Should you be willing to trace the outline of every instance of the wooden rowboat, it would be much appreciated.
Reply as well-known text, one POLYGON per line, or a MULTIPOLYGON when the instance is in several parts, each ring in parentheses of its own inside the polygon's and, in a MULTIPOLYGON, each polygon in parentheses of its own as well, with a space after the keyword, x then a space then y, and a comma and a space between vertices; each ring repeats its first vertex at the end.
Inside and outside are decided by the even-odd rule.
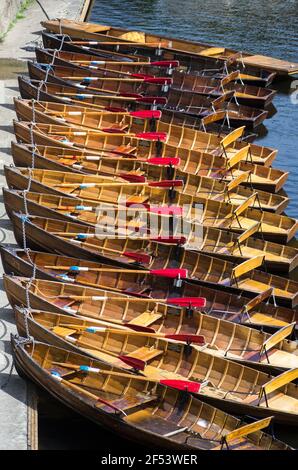
POLYGON ((298 64, 257 54, 257 55, 238 51, 222 47, 217 47, 207 44, 174 38, 170 38, 166 37, 138 31, 133 31, 121 28, 91 23, 82 23, 64 19, 60 20, 46 21, 42 22, 42 26, 51 32, 62 34, 67 34, 73 38, 88 39, 99 42, 101 49, 106 42, 106 47, 115 47, 117 42, 118 47, 122 52, 126 52, 130 47, 134 50, 139 50, 146 48, 152 51, 161 51, 164 58, 174 58, 180 60, 180 57, 196 58, 207 57, 215 62, 224 62, 228 60, 232 57, 238 56, 237 62, 273 71, 280 75, 296 74, 298 71, 298 64), (118 46, 123 43, 123 47, 118 46))
MULTIPOLYGON (((23 250, 0 246, 2 261, 4 269, 7 274, 13 274, 25 277, 31 277, 34 264, 36 269, 36 276, 40 279, 73 283, 122 293, 127 295, 166 299, 172 296, 193 297, 202 297, 206 299, 206 306, 200 310, 211 315, 219 320, 223 319, 235 323, 240 323, 255 327, 256 325, 253 318, 256 314, 273 318, 278 319, 279 327, 285 326, 296 320, 296 312, 285 307, 277 307, 270 303, 264 301, 259 297, 251 302, 249 298, 233 294, 227 291, 217 290, 201 285, 191 283, 189 279, 180 279, 179 283, 174 279, 162 275, 146 274, 141 269, 137 272, 132 271, 127 272, 115 267, 112 271, 101 270, 112 266, 86 260, 49 253, 29 251, 29 255, 23 250), (58 269, 62 266, 76 266, 86 268, 82 270, 58 269), (250 318, 245 314, 248 310, 250 314, 250 318)), ((266 329, 272 331, 264 325, 266 329)))
POLYGON ((97 80, 83 80, 91 75, 89 70, 80 69, 80 81, 76 80, 77 72, 75 68, 28 62, 29 75, 32 80, 41 80, 69 86, 77 85, 80 90, 89 91, 96 93, 109 93, 121 96, 129 94, 140 94, 145 96, 160 95, 167 97, 167 103, 164 105, 165 109, 174 114, 179 114, 201 118, 210 115, 216 110, 220 110, 225 111, 231 124, 235 127, 244 125, 250 128, 254 128, 260 125, 268 116, 269 112, 248 106, 240 105, 233 102, 234 91, 227 92, 218 98, 214 98, 192 93, 192 91, 172 89, 169 83, 162 83, 166 80, 170 81, 172 78, 163 78, 159 77, 153 78, 136 79, 128 78, 95 77, 97 80))
POLYGON ((225 158, 184 149, 179 151, 179 158, 170 158, 168 165, 160 165, 164 161, 134 157, 127 158, 115 157, 105 157, 99 154, 90 155, 87 150, 77 149, 71 149, 64 147, 36 145, 33 151, 31 144, 18 144, 12 141, 11 150, 14 164, 19 167, 30 167, 32 163, 32 152, 34 156, 34 168, 58 171, 69 171, 86 174, 110 173, 111 166, 120 172, 133 175, 148 177, 148 170, 150 165, 150 175, 157 180, 163 178, 163 174, 171 175, 173 167, 185 173, 194 175, 210 177, 214 179, 228 183, 248 172, 250 173, 249 181, 242 181, 240 186, 248 186, 270 192, 278 192, 286 182, 289 173, 278 169, 257 165, 243 160, 237 161, 233 159, 228 162, 225 158))
MULTIPOLYGON (((46 194, 31 192, 14 191, 3 188, 3 197, 7 214, 11 217, 13 211, 25 213, 27 209, 30 214, 43 217, 56 218, 60 220, 73 221, 99 228, 104 225, 105 227, 109 224, 119 230, 124 229, 127 235, 135 230, 144 233, 149 224, 148 237, 150 228, 150 223, 147 216, 138 212, 129 211, 125 214, 112 206, 107 205, 99 211, 96 204, 91 205, 87 211, 83 207, 88 207, 89 201, 69 198, 46 194), (109 217, 107 211, 113 210, 113 214, 109 217)), ((260 224, 256 224, 254 229, 239 236, 235 233, 223 231, 212 227, 203 228, 183 221, 183 232, 186 236, 187 240, 184 245, 185 249, 203 253, 236 262, 241 262, 259 256, 265 256, 264 263, 268 270, 280 272, 291 272, 298 264, 298 249, 258 239, 252 236, 254 231, 257 235, 260 224)), ((163 235, 163 228, 169 227, 169 215, 159 215, 154 222, 159 227, 159 235, 163 235)), ((176 229, 179 229, 179 221, 173 221, 173 233, 177 236, 176 229)), ((154 236, 158 228, 154 226, 154 236)), ((106 237, 111 236, 107 232, 106 237)))
MULTIPOLYGON (((86 353, 93 358, 107 362, 111 366, 121 367, 122 357, 126 361, 134 360, 139 361, 141 371, 143 376, 154 380, 185 380, 197 382, 205 385, 198 392, 198 396, 204 400, 226 410, 232 408, 234 413, 255 415, 259 417, 274 416, 276 420, 295 423, 298 419, 298 393, 297 388, 290 378, 298 377, 298 368, 291 369, 275 378, 263 372, 258 371, 241 364, 237 364, 227 359, 210 354, 204 347, 205 339, 202 335, 194 337, 189 335, 195 341, 199 341, 198 345, 193 346, 188 344, 169 341, 162 338, 151 337, 145 333, 121 330, 111 326, 101 328, 96 333, 82 330, 82 320, 73 319, 64 315, 41 313, 36 315, 31 311, 31 319, 28 314, 28 322, 30 334, 39 341, 57 346, 56 337, 62 340, 64 349, 69 349, 70 344, 77 353, 86 353), (284 383, 283 378, 287 373, 288 378, 284 383), (264 392, 268 390, 265 401, 264 392), (269 393, 269 382, 272 387, 269 393), (266 409, 258 411, 258 407, 266 409), (68 323, 63 321, 68 318, 68 323)), ((25 315, 18 310, 16 319, 18 330, 24 331, 25 315)))
MULTIPOLYGON (((217 322, 223 320, 239 324, 239 322, 248 326, 256 326, 255 320, 263 318, 263 322, 267 321, 267 325, 262 324, 263 328, 270 330, 267 326, 271 316, 271 323, 279 327, 288 327, 289 323, 298 322, 297 311, 281 307, 277 307, 270 303, 261 300, 266 300, 264 295, 251 300, 243 295, 239 296, 226 291, 212 289, 204 285, 192 284, 190 277, 182 279, 167 277, 167 272, 156 274, 152 271, 148 274, 141 270, 131 270, 127 272, 126 268, 122 269, 114 266, 76 258, 42 252, 28 251, 0 246, 3 266, 6 274, 11 274, 31 278, 34 266, 36 270, 36 277, 41 279, 79 284, 88 287, 99 288, 120 293, 127 295, 154 298, 168 299, 172 296, 177 297, 200 297, 206 299, 206 305, 199 310, 213 317, 216 324, 213 328, 212 337, 218 346, 216 332, 218 332, 218 341, 223 333, 217 322), (77 266, 77 268, 68 268, 72 266, 77 266)), ((282 345, 284 351, 295 352, 296 344, 288 341, 282 345)), ((185 327, 186 331, 196 333, 196 328, 192 329, 191 316, 185 327)), ((235 332, 228 331, 229 338, 237 335, 238 327, 234 327, 235 332)), ((180 330, 180 321, 177 316, 177 334, 180 330)), ((264 364, 258 363, 258 367, 266 368, 267 360, 264 364)), ((243 356, 238 360, 247 360, 243 356)), ((199 259, 204 263, 204 256, 199 259)), ((155 323, 149 324, 155 328, 155 323)), ((171 329, 172 322, 168 325, 171 329)), ((229 342, 224 347, 228 348, 229 342)), ((156 320, 158 325, 160 320, 156 320)), ((248 359, 252 361, 252 356, 248 359)), ((238 352, 233 351, 234 355, 238 352)))
MULTIPOLYGON (((147 375, 153 373, 154 364, 150 363, 153 357, 149 357, 149 348, 158 349, 153 340, 161 338, 162 360, 164 364, 173 362, 173 358, 167 362, 167 352, 172 349, 170 344, 165 350, 164 340, 191 344, 192 348, 201 352, 202 362, 206 359, 206 354, 231 360, 266 372, 275 374, 298 367, 297 343, 286 338, 291 334, 294 324, 285 327, 272 335, 241 325, 233 324, 224 320, 217 319, 197 311, 193 312, 191 320, 187 318, 183 309, 171 309, 161 318, 152 323, 149 327, 145 327, 126 324, 121 325, 106 321, 101 322, 56 313, 30 309, 29 312, 15 305, 14 311, 17 328, 20 335, 25 335, 26 331, 25 321, 27 316, 30 334, 37 340, 60 347, 93 355, 99 359, 121 366, 121 362, 116 357, 125 354, 146 361, 147 375), (137 355, 136 348, 142 348, 143 357, 137 355), (70 339, 75 337, 77 343, 70 339), (90 331, 93 326, 95 331, 90 331), (81 338, 76 335, 82 334, 81 338)), ((160 363, 160 368, 167 372, 164 366, 160 363)), ((194 357, 192 352, 192 358, 186 357, 187 362, 194 357)), ((221 369, 226 370, 224 362, 221 369)))
MULTIPOLYGON (((170 181, 166 167, 160 179, 153 179, 149 170, 148 179, 141 175, 131 175, 124 172, 116 172, 112 162, 107 167, 112 169, 96 175, 81 175, 71 172, 60 172, 37 169, 32 171, 32 184, 31 189, 34 191, 39 189, 43 192, 51 192, 55 194, 75 196, 85 198, 84 194, 80 195, 76 192, 81 190, 81 184, 95 184, 95 189, 101 185, 105 188, 105 183, 109 181, 115 185, 108 188, 113 194, 101 193, 96 196, 91 192, 86 195, 86 199, 110 203, 120 203, 120 197, 127 197, 127 201, 143 204, 166 204, 171 200, 181 207, 186 206, 183 210, 185 217, 196 222, 195 216, 192 212, 191 207, 211 201, 226 203, 228 207, 235 209, 249 201, 248 206, 271 212, 281 213, 287 206, 289 199, 285 197, 240 186, 237 179, 227 184, 211 178, 188 174, 172 169, 170 181), (173 187, 178 194, 169 199, 168 190, 173 187), (176 188, 175 181, 181 182, 181 186, 176 188), (170 182, 166 187, 162 181, 170 182), (44 184, 48 188, 43 191, 44 184)), ((28 170, 24 168, 12 168, 6 167, 5 171, 9 188, 24 189, 28 178, 28 170)), ((244 174, 243 178, 249 179, 249 174, 244 174)))
MULTIPOLYGON (((105 156, 106 160, 102 161, 100 156, 97 158, 98 176, 118 177, 131 182, 157 181, 165 179, 177 179, 185 181, 183 187, 178 190, 186 195, 193 195, 197 198, 208 199, 223 202, 228 202, 234 206, 238 206, 244 202, 256 192, 254 188, 248 187, 250 180, 250 172, 243 173, 229 183, 211 177, 196 175, 189 173, 185 174, 183 170, 171 168, 171 165, 166 165, 162 171, 151 165, 148 168, 146 177, 138 172, 130 175, 126 170, 126 162, 122 171, 121 159, 123 156, 114 155, 115 161, 109 150, 111 147, 108 143, 105 156), (240 184, 245 181, 247 183, 245 188, 240 184), (98 164, 100 160, 101 165, 98 164)), ((260 209, 279 214, 283 213, 289 202, 289 198, 284 196, 271 194, 271 193, 258 190, 258 201, 251 206, 262 208, 260 209)), ((49 117, 49 120, 44 113, 43 121, 53 122, 53 126, 58 125, 58 129, 57 134, 51 134, 59 139, 61 120, 49 117)), ((84 132, 84 127, 74 127, 72 131, 71 123, 67 130, 71 138, 81 132, 84 132)), ((139 137, 147 137, 154 136, 154 133, 138 133, 134 133, 139 137)), ((142 146, 143 142, 137 141, 138 146, 142 146)), ((107 128, 103 128, 104 135, 109 135, 105 132, 107 128)), ((36 116, 43 113, 35 111, 36 116)), ((134 151, 138 156, 138 152, 135 147, 134 151)), ((162 165, 162 160, 159 159, 159 165, 162 165)), ((132 125, 131 131, 136 130, 132 125)), ((85 128, 88 132, 90 128, 85 128)), ((119 130, 120 134, 124 131, 119 130)), ((94 147, 92 143, 92 152, 94 147)), ((37 125, 37 133, 39 125, 37 125)), ((55 129, 51 132, 55 133, 55 129)), ((63 170, 67 170, 67 166, 63 170)))
MULTIPOLYGON (((239 142, 238 138, 243 135, 243 128, 232 131, 225 137, 220 138, 202 131, 197 131, 170 124, 163 122, 163 114, 158 111, 139 111, 126 113, 125 117, 118 113, 113 113, 106 111, 95 111, 85 107, 47 102, 34 103, 34 111, 32 101, 14 99, 15 109, 19 120, 32 121, 35 115, 35 122, 43 123, 64 124, 87 128, 113 132, 132 132, 136 133, 151 132, 162 132, 167 134, 166 141, 169 146, 174 146, 177 153, 177 148, 188 150, 188 153, 181 150, 181 155, 188 155, 182 159, 189 163, 189 157, 193 151, 209 153, 215 156, 220 155, 228 160, 239 160, 241 156, 236 154, 242 150, 241 159, 255 163, 269 165, 276 156, 277 151, 271 148, 239 142)), ((173 153, 174 149, 165 150, 173 153)))
MULTIPOLYGON (((246 65, 244 70, 241 63, 236 63, 231 60, 224 67, 224 63, 215 63, 206 57, 198 59, 187 66, 182 66, 179 63, 179 68, 184 70, 189 73, 193 70, 201 76, 212 76, 220 79, 225 78, 227 72, 240 71, 240 78, 245 83, 256 86, 269 86, 277 75, 270 71, 252 66, 246 65)), ((43 46, 48 49, 53 49, 88 55, 96 55, 98 59, 102 58, 114 61, 120 60, 133 61, 144 61, 153 62, 148 56, 143 56, 135 54, 129 58, 127 54, 123 55, 114 51, 108 51, 105 49, 100 49, 98 44, 94 50, 91 45, 80 46, 64 36, 57 35, 51 34, 45 31, 42 31, 43 46)))
POLYGON ((123 370, 110 367, 104 363, 63 349, 59 349, 42 343, 20 344, 12 340, 13 352, 17 370, 35 382, 76 412, 125 438, 141 444, 156 448, 180 450, 219 449, 223 448, 236 449, 289 449, 291 448, 260 430, 270 424, 271 418, 243 426, 240 420, 201 401, 197 398, 180 390, 147 380, 141 380, 135 376, 125 377, 123 370), (96 367, 101 371, 97 374, 78 371, 80 365, 96 367), (57 365, 62 362, 74 365, 74 370, 57 365))
MULTIPOLYGON (((156 141, 145 139, 141 139, 125 136, 116 136, 111 134, 107 136, 97 134, 74 136, 66 126, 45 124, 39 123, 32 126, 36 144, 41 144, 59 146, 63 147, 72 146, 89 149, 96 153, 103 149, 117 150, 116 148, 123 144, 132 148, 123 149, 119 153, 123 156, 138 156, 146 158, 160 156, 180 157, 180 150, 188 149, 189 159, 193 150, 214 156, 222 156, 229 160, 237 155, 238 159, 240 149, 243 153, 240 155, 253 163, 270 166, 276 157, 277 151, 267 147, 258 146, 253 144, 248 146, 246 142, 238 142, 238 138, 242 135, 243 127, 233 131, 228 135, 222 138, 215 135, 176 126, 169 126, 159 121, 156 126, 156 132, 166 133, 166 142, 161 142, 157 145, 156 141), (65 137, 69 136, 69 142, 63 141, 61 133, 55 139, 55 131, 64 133, 65 137), (188 130, 191 135, 188 137, 188 130), (43 137, 44 141, 40 142, 43 137)), ((30 135, 28 123, 22 122, 15 122, 15 131, 16 137, 24 142, 31 143, 28 137, 30 135)), ((83 130, 78 127, 78 132, 83 130)))
MULTIPOLYGON (((181 191, 175 191, 175 186, 182 180, 175 180, 141 183, 129 183, 102 176, 84 175, 68 172, 55 172, 48 170, 31 170, 32 177, 30 187, 31 191, 74 197, 91 201, 96 203, 117 204, 123 208, 133 204, 142 205, 144 210, 148 204, 152 206, 174 204, 178 211, 182 214, 186 221, 195 223, 204 227, 213 227, 224 230, 240 233, 253 229, 257 222, 261 222, 258 235, 275 242, 286 243, 294 237, 298 227, 298 223, 295 219, 263 211, 253 207, 256 201, 257 192, 237 207, 231 204, 198 196, 194 196, 181 191)), ((28 188, 29 169, 4 166, 4 171, 9 188, 24 190, 28 188)))
MULTIPOLYGON (((107 94, 103 95, 91 93, 85 89, 83 94, 76 86, 66 86, 59 83, 55 83, 32 80, 19 76, 18 80, 21 97, 25 99, 31 99, 68 104, 72 105, 87 106, 97 110, 108 109, 114 109, 126 111, 133 111, 144 108, 149 109, 163 106, 167 102, 167 98, 161 96, 149 97, 138 94, 132 97, 113 95, 107 94)), ((221 136, 229 134, 233 128, 217 121, 222 120, 226 115, 222 110, 205 117, 200 118, 179 113, 174 113, 163 108, 162 121, 167 123, 204 131, 208 128, 208 132, 213 132, 221 136)), ((241 140, 248 142, 252 142, 258 135, 244 129, 241 140)))
POLYGON ((240 79, 240 72, 236 71, 220 79, 212 77, 203 77, 197 74, 185 73, 182 69, 175 70, 176 63, 173 62, 174 66, 170 67, 171 62, 160 62, 167 64, 167 68, 159 66, 159 67, 147 63, 142 66, 136 64, 134 67, 126 62, 119 64, 99 61, 97 56, 60 51, 54 52, 54 50, 36 48, 35 51, 37 62, 43 64, 47 63, 67 67, 74 67, 79 76, 81 70, 88 70, 89 76, 103 76, 103 71, 108 77, 110 72, 117 72, 121 76, 132 76, 140 74, 147 76, 166 76, 169 69, 173 81, 170 88, 189 91, 203 95, 217 97, 221 96, 224 92, 234 90, 236 100, 240 104, 257 108, 266 108, 272 101, 277 91, 261 87, 257 87, 250 85, 243 85, 234 81, 240 79))
MULTIPOLYGON (((21 247, 23 243, 23 227, 25 227, 27 244, 30 248, 73 257, 75 251, 76 257, 93 261, 106 262, 127 267, 138 260, 140 269, 147 267, 148 269, 179 268, 187 269, 189 274, 187 278, 191 282, 239 293, 245 292, 249 296, 260 295, 259 302, 269 297, 273 292, 279 303, 294 307, 298 304, 298 284, 294 281, 257 270, 263 263, 264 257, 256 257, 237 266, 230 262, 194 252, 186 250, 176 244, 166 243, 164 238, 155 241, 131 239, 112 239, 108 238, 102 239, 94 236, 94 228, 73 222, 67 222, 56 219, 42 218, 36 216, 26 217, 13 213, 11 217, 15 236, 21 247), (89 234, 87 242, 77 240, 73 242, 63 236, 66 232, 82 234, 89 234)), ((297 311, 293 311, 289 320, 288 313, 286 318, 281 318, 281 323, 275 320, 275 325, 280 326, 293 321, 297 311)), ((270 323, 269 319, 261 315, 256 315, 253 323, 270 323)))

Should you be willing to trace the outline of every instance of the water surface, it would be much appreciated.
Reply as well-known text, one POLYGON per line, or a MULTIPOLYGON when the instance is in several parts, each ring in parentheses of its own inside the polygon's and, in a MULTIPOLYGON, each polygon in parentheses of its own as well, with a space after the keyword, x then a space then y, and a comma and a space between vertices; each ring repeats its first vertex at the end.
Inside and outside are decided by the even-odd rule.
MULTIPOLYGON (((298 1, 294 0, 279 1, 257 0, 185 0, 181 2, 174 0, 131 0, 119 2, 118 0, 95 0, 89 20, 100 23, 132 29, 139 29, 149 32, 222 45, 244 51, 264 54, 298 62, 298 1)), ((272 118, 265 121, 268 133, 257 140, 264 145, 279 148, 279 153, 274 166, 291 172, 285 188, 291 200, 286 214, 297 218, 297 209, 298 161, 297 154, 298 140, 297 136, 298 116, 298 92, 296 99, 297 105, 292 104, 291 97, 296 85, 298 91, 298 76, 297 83, 293 80, 288 80, 282 83, 273 85, 279 92, 274 101, 277 112, 272 118)))

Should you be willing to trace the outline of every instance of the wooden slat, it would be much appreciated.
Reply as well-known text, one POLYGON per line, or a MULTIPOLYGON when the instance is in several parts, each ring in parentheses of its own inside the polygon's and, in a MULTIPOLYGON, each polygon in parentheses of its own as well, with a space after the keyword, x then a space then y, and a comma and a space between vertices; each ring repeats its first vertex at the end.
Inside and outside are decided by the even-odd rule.
POLYGON ((230 91, 223 94, 218 98, 214 100, 213 99, 212 105, 214 109, 215 109, 225 102, 229 100, 234 96, 235 92, 234 91, 230 91))
POLYGON ((254 234, 259 231, 261 224, 261 222, 258 222, 255 224, 240 235, 239 236, 237 240, 240 245, 242 243, 254 234))
POLYGON ((239 78, 240 74, 240 73, 238 70, 231 73, 225 77, 221 80, 221 86, 224 87, 224 85, 225 85, 239 78))
POLYGON ((245 126, 243 126, 236 129, 230 133, 225 137, 221 140, 220 144, 225 148, 229 145, 234 142, 242 136, 245 129, 245 126))
POLYGON ((250 311, 254 308, 259 304, 264 301, 269 297, 271 296, 273 292, 273 288, 268 288, 268 289, 261 293, 257 296, 249 301, 245 306, 245 310, 248 312, 250 311))
POLYGON ((266 352, 267 351, 279 343, 290 335, 295 327, 296 323, 297 322, 293 322, 293 323, 287 325, 282 328, 272 335, 264 342, 262 346, 261 351, 262 353, 266 348, 266 352))
POLYGON ((257 192, 255 192, 248 198, 239 206, 233 211, 233 213, 235 216, 239 216, 249 207, 253 205, 255 201, 257 196, 257 192))
POLYGON ((222 54, 225 52, 225 48, 221 47, 209 47, 211 48, 203 49, 204 50, 200 51, 200 55, 207 56, 212 56, 222 54))
POLYGON ((211 123, 224 119, 226 114, 225 111, 219 111, 209 114, 209 115, 204 117, 201 121, 205 126, 211 123))
POLYGON ((294 368, 296 369, 291 369, 273 378, 261 387, 260 395, 261 397, 264 391, 267 395, 298 378, 298 368, 294 368))
POLYGON ((223 439, 227 444, 234 440, 238 439, 252 433, 260 430, 269 426, 271 421, 273 417, 270 417, 263 419, 253 423, 242 426, 240 428, 236 429, 225 435, 223 439))
POLYGON ((241 276, 241 275, 245 274, 254 269, 262 265, 265 257, 265 255, 260 255, 245 261, 239 265, 234 268, 233 269, 233 274, 236 278, 241 276))
POLYGON ((247 145, 237 152, 230 158, 227 161, 227 165, 230 169, 245 158, 245 159, 247 158, 250 146, 251 145, 247 145))
POLYGON ((127 323, 131 323, 137 325, 145 326, 149 326, 162 317, 162 314, 160 313, 156 313, 151 311, 148 311, 144 312, 140 315, 129 322, 127 323))
POLYGON ((246 171, 248 172, 244 172, 232 180, 227 186, 227 191, 230 191, 236 188, 242 183, 248 181, 250 175, 250 171, 246 171))

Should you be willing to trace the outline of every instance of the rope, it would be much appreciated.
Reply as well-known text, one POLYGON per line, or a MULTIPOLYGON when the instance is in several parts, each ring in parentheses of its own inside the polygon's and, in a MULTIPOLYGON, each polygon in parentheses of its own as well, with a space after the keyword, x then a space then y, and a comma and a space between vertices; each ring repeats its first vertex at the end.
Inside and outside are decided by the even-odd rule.
POLYGON ((41 3, 40 0, 36 0, 36 2, 40 7, 42 11, 48 20, 50 20, 50 18, 45 9, 41 3))

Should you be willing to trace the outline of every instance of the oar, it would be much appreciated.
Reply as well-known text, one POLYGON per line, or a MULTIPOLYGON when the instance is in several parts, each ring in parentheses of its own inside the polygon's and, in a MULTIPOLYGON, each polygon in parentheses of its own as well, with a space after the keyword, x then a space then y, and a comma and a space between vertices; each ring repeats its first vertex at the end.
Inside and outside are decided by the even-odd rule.
POLYGON ((85 160, 88 161, 99 161, 103 160, 112 161, 128 161, 132 162, 149 164, 159 166, 179 166, 182 160, 178 157, 153 157, 146 159, 137 158, 133 155, 129 158, 115 156, 97 155, 57 155, 56 157, 63 160, 67 159, 79 161, 85 160))
POLYGON ((172 46, 172 41, 164 41, 145 43, 147 42, 131 42, 127 40, 123 41, 97 41, 94 40, 90 41, 71 41, 71 44, 80 45, 101 45, 99 46, 106 45, 126 46, 139 46, 151 48, 163 48, 161 47, 171 48, 172 46))
POLYGON ((120 61, 90 60, 73 60, 69 61, 72 63, 85 64, 90 64, 91 66, 96 65, 126 65, 134 67, 138 66, 159 67, 164 67, 175 68, 180 66, 179 61, 175 60, 171 60, 155 61, 151 62, 149 58, 149 61, 145 62, 141 62, 133 61, 130 62, 126 61, 120 61))
POLYGON ((156 141, 165 141, 167 138, 167 133, 163 132, 150 132, 132 133, 120 132, 116 128, 116 132, 110 131, 111 132, 106 132, 102 130, 74 131, 70 128, 68 128, 63 131, 48 131, 47 134, 50 135, 62 135, 66 137, 71 136, 94 136, 117 137, 129 137, 142 139, 156 141))
MULTIPOLYGON (((180 236, 169 236, 171 237, 157 236, 159 237, 146 238, 145 241, 177 245, 184 245, 187 241, 186 237, 180 236)), ((102 249, 110 251, 120 252, 119 250, 115 250, 107 247, 102 246, 104 247, 89 244, 78 240, 84 240, 88 238, 96 237, 96 235, 94 234, 71 233, 70 236, 75 236, 79 238, 76 240, 69 240, 71 241, 75 241, 79 243, 84 243, 84 245, 92 246, 93 248, 102 249)), ((50 232, 54 235, 61 236, 66 238, 70 234, 67 232, 50 232)), ((133 240, 139 240, 144 241, 144 238, 140 237, 133 237, 133 240)))
MULTIPOLYGON (((66 100, 71 98, 67 98, 69 95, 78 99, 72 99, 72 102, 82 104, 76 100, 85 100, 83 99, 88 98, 93 98, 122 101, 131 102, 149 103, 154 104, 158 104, 165 105, 167 102, 167 98, 159 96, 146 96, 135 94, 130 94, 130 95, 122 93, 120 94, 115 94, 107 95, 87 93, 75 93, 75 90, 73 93, 67 92, 55 92, 55 95, 59 95, 62 98, 66 100)), ((92 104, 93 107, 98 106, 98 107, 101 105, 92 104)))
MULTIPOLYGON (((205 344, 205 337, 202 335, 189 334, 185 333, 176 334, 156 333, 154 330, 149 332, 145 331, 137 331, 133 328, 131 328, 132 331, 128 330, 113 328, 95 326, 85 327, 77 327, 73 324, 74 329, 80 332, 97 333, 106 333, 124 335, 137 336, 144 337, 144 336, 152 338, 161 339, 168 339, 189 344, 193 343, 203 345, 205 344)), ((62 324, 58 326, 64 326, 69 327, 69 325, 62 325, 62 324)), ((133 325, 134 328, 138 325, 133 325)))
POLYGON ((61 376, 57 371, 51 371, 51 376, 56 380, 61 383, 78 392, 84 394, 89 398, 96 400, 98 402, 100 402, 118 412, 120 412, 125 415, 127 414, 122 410, 116 406, 92 393, 84 389, 84 388, 66 380, 63 378, 61 376))
POLYGON ((151 187, 166 188, 183 187, 184 181, 182 180, 167 180, 144 182, 141 183, 137 182, 132 183, 120 181, 115 181, 111 180, 110 182, 92 183, 65 183, 53 184, 53 187, 70 188, 75 188, 80 190, 82 189, 100 187, 114 187, 118 186, 131 187, 151 187))
POLYGON ((89 300, 94 301, 128 301, 132 303, 136 302, 153 303, 164 303, 168 305, 175 305, 180 307, 195 308, 206 307, 206 298, 200 297, 179 297, 157 298, 146 298, 123 296, 125 297, 117 296, 102 296, 74 295, 68 294, 70 295, 58 295, 57 298, 65 299, 69 299, 79 301, 89 300))
MULTIPOLYGON (((107 375, 116 376, 122 378, 127 378, 131 380, 143 381, 151 383, 157 383, 181 390, 184 390, 193 393, 199 393, 201 386, 202 388, 203 383, 190 381, 186 380, 164 379, 154 379, 143 376, 124 373, 122 372, 110 371, 84 365, 78 365, 69 363, 57 362, 52 362, 52 364, 58 366, 72 369, 76 371, 107 375)), ((54 373, 59 375, 58 380, 61 381, 61 375, 57 372, 54 373)), ((63 380, 69 384, 69 382, 62 379, 63 380)), ((81 390, 81 387, 77 387, 81 390)))
POLYGON ((131 112, 125 111, 120 111, 115 108, 109 108, 102 111, 92 111, 87 108, 83 108, 87 111, 65 111, 61 112, 57 110, 49 110, 45 108, 45 113, 50 114, 68 116, 79 116, 83 115, 90 116, 88 115, 112 116, 110 115, 116 116, 120 115, 121 116, 128 116, 140 119, 160 119, 162 115, 162 112, 157 110, 151 110, 129 111, 131 112), (109 111, 109 109, 114 110, 116 111, 109 111))
POLYGON ((143 78, 141 74, 134 74, 127 78, 111 77, 85 76, 60 76, 58 77, 67 80, 85 82, 99 81, 100 82, 107 82, 114 81, 126 83, 145 83, 163 85, 168 85, 172 84, 172 78, 168 77, 161 77, 143 76, 143 78), (139 78, 129 78, 134 75, 139 78))
MULTIPOLYGON (((186 279, 188 276, 188 270, 184 269, 174 269, 168 268, 164 269, 142 270, 136 270, 117 268, 117 273, 127 273, 148 274, 160 277, 172 278, 177 279, 175 278, 186 279)), ((47 269, 57 270, 61 270, 75 273, 84 272, 115 272, 115 268, 94 268, 72 265, 74 266, 55 266, 47 265, 43 267, 47 269)))

